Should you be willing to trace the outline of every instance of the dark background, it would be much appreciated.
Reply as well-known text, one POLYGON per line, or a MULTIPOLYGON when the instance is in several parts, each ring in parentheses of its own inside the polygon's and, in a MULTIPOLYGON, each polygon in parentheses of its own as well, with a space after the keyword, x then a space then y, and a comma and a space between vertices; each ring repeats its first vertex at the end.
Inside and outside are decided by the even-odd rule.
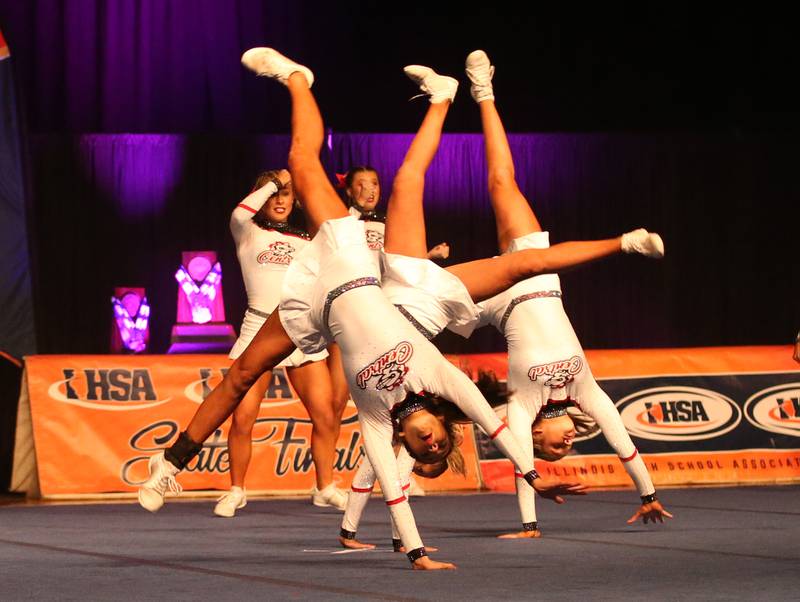
MULTIPOLYGON (((107 350, 111 291, 117 285, 145 286, 153 305, 152 352, 164 352, 174 315, 176 287, 172 277, 181 249, 212 248, 222 255, 228 321, 236 326, 246 303, 226 222, 231 206, 246 193, 257 170, 279 159, 285 148, 264 135, 288 132, 288 103, 282 87, 253 77, 239 65, 239 55, 250 46, 270 45, 310 65, 318 76, 314 88, 329 127, 336 133, 415 131, 424 105, 405 102, 415 91, 401 73, 405 63, 423 63, 463 80, 463 61, 469 50, 485 48, 495 64, 498 105, 510 133, 552 133, 553 145, 534 137, 515 146, 521 185, 556 242, 573 238, 601 238, 643 225, 664 234, 668 257, 658 264, 622 257, 563 277, 566 308, 587 348, 778 344, 791 343, 798 328, 797 205, 798 62, 794 21, 779 13, 727 9, 712 16, 669 7, 636 12, 573 8, 571 15, 521 9, 516 3, 490 3, 479 12, 456 5, 232 1, 67 2, 63 0, 0 1, 0 24, 11 49, 25 119, 38 350, 47 353, 101 353, 107 350), (87 149, 87 134, 170 133, 184 137, 183 168, 159 212, 136 217, 119 210, 120 200, 99 184, 103 167, 87 149)), ((433 186, 438 196, 427 198, 430 242, 450 241, 458 261, 494 253, 494 232, 484 193, 445 192, 433 186)), ((481 132, 478 114, 464 83, 446 124, 446 132, 481 132)), ((467 344, 446 335, 440 342, 447 351, 497 350, 503 342, 492 333, 481 333, 467 344)), ((450 175, 480 189, 484 173, 463 171, 450 175)), ((344 155, 325 157, 331 172, 346 167, 344 155)), ((381 165, 384 188, 388 193, 392 172, 381 165)), ((480 166, 481 157, 471 156, 459 164, 480 166)))

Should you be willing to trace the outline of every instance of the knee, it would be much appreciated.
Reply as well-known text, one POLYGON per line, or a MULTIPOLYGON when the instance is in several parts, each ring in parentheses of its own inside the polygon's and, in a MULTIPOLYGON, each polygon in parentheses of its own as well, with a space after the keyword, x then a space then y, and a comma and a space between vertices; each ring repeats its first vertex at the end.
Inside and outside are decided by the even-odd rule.
POLYGON ((320 433, 332 433, 336 428, 338 424, 338 419, 332 407, 328 407, 323 410, 319 410, 315 412, 312 421, 314 430, 320 433))
POLYGON ((243 398, 258 379, 265 371, 259 368, 242 364, 237 365, 235 364, 227 374, 225 380, 228 384, 228 386, 236 397, 243 398))
POLYGON ((510 188, 516 188, 516 184, 514 170, 511 168, 497 168, 492 170, 488 177, 488 186, 490 191, 503 190, 510 188))
POLYGON ((243 436, 249 438, 251 437, 252 432, 256 417, 255 415, 243 415, 238 413, 234 413, 232 420, 229 436, 243 436))
POLYGON ((345 409, 350 398, 349 390, 346 389, 343 393, 334 397, 334 412, 337 420, 341 420, 341 417, 345 409))

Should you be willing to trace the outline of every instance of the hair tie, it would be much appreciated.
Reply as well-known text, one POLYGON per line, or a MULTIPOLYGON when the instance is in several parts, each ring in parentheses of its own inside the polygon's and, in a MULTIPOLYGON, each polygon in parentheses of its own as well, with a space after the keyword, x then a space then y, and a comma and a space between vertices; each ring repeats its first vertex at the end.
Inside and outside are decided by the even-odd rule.
POLYGON ((336 187, 342 189, 346 188, 346 183, 347 173, 342 174, 338 173, 335 173, 336 181, 337 179, 336 186, 336 187))

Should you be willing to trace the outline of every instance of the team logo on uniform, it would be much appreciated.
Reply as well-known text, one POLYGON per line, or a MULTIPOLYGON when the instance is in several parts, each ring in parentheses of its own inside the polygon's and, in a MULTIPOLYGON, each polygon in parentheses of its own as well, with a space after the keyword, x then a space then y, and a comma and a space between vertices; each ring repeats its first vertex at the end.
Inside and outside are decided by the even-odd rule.
POLYGON ((365 389, 369 380, 376 377, 375 389, 390 391, 400 386, 409 370, 407 363, 413 355, 413 345, 405 341, 398 344, 395 348, 384 354, 357 373, 356 382, 361 389, 365 389))
POLYGON ((708 439, 717 437, 734 429, 741 422, 741 409, 732 399, 713 391, 700 388, 675 386, 653 388, 637 392, 622 399, 616 404, 625 425, 630 434, 646 439, 666 441, 687 441, 708 439))
POLYGON ((172 398, 159 399, 148 369, 116 369, 84 369, 79 371, 74 369, 62 369, 64 379, 51 384, 48 389, 48 395, 53 400, 85 408, 109 411, 124 411, 146 409, 166 403, 172 398))
POLYGON ((384 244, 384 235, 380 231, 369 229, 365 229, 366 237, 366 241, 369 248, 373 250, 379 250, 383 248, 384 244))
POLYGON ((583 364, 582 358, 578 356, 573 356, 572 358, 531 367, 528 373, 529 380, 536 382, 538 380, 550 388, 562 388, 574 380, 574 376, 581 371, 583 364))
POLYGON ((758 428, 776 433, 800 437, 800 383, 788 383, 762 390, 748 399, 744 407, 745 415, 748 421, 758 428))
POLYGON ((296 248, 286 241, 277 241, 270 244, 266 250, 260 253, 257 257, 257 263, 262 264, 270 263, 273 264, 286 265, 290 264, 293 258, 293 254, 296 248))

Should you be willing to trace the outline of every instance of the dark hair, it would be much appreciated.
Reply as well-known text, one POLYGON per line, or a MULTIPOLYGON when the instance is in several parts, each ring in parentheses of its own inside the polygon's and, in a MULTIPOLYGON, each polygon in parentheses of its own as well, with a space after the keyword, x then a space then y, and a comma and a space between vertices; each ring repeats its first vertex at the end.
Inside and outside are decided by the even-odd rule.
MULTIPOLYGON (((496 375, 493 371, 483 370, 479 370, 475 384, 492 409, 507 404, 510 394, 505 383, 499 381, 496 375)), ((451 402, 435 396, 429 396, 440 415, 444 416, 447 421, 452 421, 458 423, 469 423, 471 421, 458 406, 451 402)))
MULTIPOLYGON (((459 446, 463 441, 463 430, 461 424, 472 422, 457 405, 438 396, 423 392, 422 396, 426 399, 429 413, 442 418, 448 434, 449 446, 449 451, 447 455, 442 461, 446 461, 450 469, 459 474, 466 476, 465 462, 459 446)), ((476 385, 491 407, 495 408, 508 402, 509 393, 505 384, 500 382, 494 372, 490 371, 479 370, 476 385)), ((419 461, 417 457, 403 439, 403 443, 410 455, 419 461)))
POLYGON ((377 174, 377 170, 369 165, 361 165, 352 167, 346 172, 344 181, 346 189, 352 186, 353 180, 357 173, 368 172, 372 172, 377 174))
POLYGON ((373 167, 369 165, 359 165, 350 168, 345 174, 343 182, 344 184, 342 193, 346 205, 351 206, 352 204, 352 199, 348 196, 346 191, 352 186, 355 175, 359 173, 370 172, 378 174, 377 170, 373 167))

